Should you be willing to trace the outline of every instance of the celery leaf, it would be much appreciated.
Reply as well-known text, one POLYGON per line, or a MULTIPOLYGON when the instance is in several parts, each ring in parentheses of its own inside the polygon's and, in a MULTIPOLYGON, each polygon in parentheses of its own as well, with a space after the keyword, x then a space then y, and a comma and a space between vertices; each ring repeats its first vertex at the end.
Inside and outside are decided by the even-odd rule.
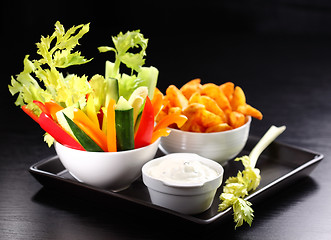
POLYGON ((58 68, 65 68, 69 66, 83 64, 92 61, 84 58, 79 51, 72 51, 79 44, 78 40, 89 31, 89 24, 83 24, 73 27, 66 31, 61 23, 56 21, 54 33, 51 36, 41 37, 40 42, 36 43, 37 48, 37 52, 42 58, 35 60, 29 60, 29 55, 26 55, 23 62, 24 66, 24 70, 15 77, 11 76, 11 83, 8 87, 12 95, 18 94, 15 104, 21 106, 27 104, 29 109, 33 110, 36 114, 40 114, 40 110, 34 106, 33 101, 37 100, 42 102, 46 102, 52 99, 65 107, 74 105, 84 107, 86 103, 85 95, 92 91, 86 76, 79 77, 73 74, 68 74, 65 78, 58 70, 58 68), (38 80, 43 83, 40 86, 38 80))
POLYGON ((246 222, 251 226, 253 219, 254 216, 253 213, 254 212, 252 208, 251 207, 252 204, 248 201, 241 198, 237 198, 233 205, 234 219, 234 220, 236 223, 235 229, 236 227, 242 226, 244 221, 246 222))
POLYGON ((223 188, 223 192, 220 196, 220 200, 222 201, 219 205, 219 211, 223 211, 228 208, 232 206, 233 210, 234 220, 236 223, 235 229, 236 228, 242 225, 244 221, 251 225, 254 215, 253 214, 253 210, 251 207, 252 204, 248 201, 243 199, 248 195, 250 191, 256 189, 260 183, 261 178, 260 174, 260 170, 251 166, 250 157, 246 156, 234 159, 237 161, 241 161, 245 168, 242 172, 239 170, 236 177, 230 177, 225 181, 225 185, 223 188))
POLYGON ((119 89, 119 95, 123 97, 128 100, 135 89, 144 86, 148 87, 148 96, 152 99, 158 76, 158 70, 154 67, 142 67, 145 63, 144 57, 146 54, 146 50, 148 42, 148 39, 144 38, 143 34, 141 34, 139 30, 134 31, 129 31, 124 34, 121 32, 116 36, 111 38, 115 47, 102 46, 98 48, 100 52, 104 52, 113 51, 115 54, 115 62, 106 61, 106 71, 105 78, 114 78, 118 79, 119 89), (130 75, 124 73, 120 73, 120 65, 121 63, 125 64, 131 71, 130 75), (130 52, 131 49, 138 49, 137 53, 130 52), (138 74, 134 74, 135 71, 138 74))

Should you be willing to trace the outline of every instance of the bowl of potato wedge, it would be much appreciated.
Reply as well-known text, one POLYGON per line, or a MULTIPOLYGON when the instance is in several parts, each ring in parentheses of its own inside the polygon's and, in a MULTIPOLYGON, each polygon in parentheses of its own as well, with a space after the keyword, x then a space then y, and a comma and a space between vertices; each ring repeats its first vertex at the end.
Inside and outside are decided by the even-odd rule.
POLYGON ((179 152, 194 153, 199 155, 216 161, 222 164, 235 157, 244 147, 248 138, 252 117, 261 120, 263 116, 259 110, 246 103, 246 97, 243 91, 239 86, 235 86, 233 82, 229 82, 219 85, 212 83, 201 84, 201 79, 193 79, 182 86, 180 89, 173 85, 171 85, 167 88, 166 93, 163 97, 163 101, 162 108, 156 118, 156 122, 159 122, 168 115, 177 114, 186 115, 187 121, 179 127, 176 125, 172 125, 170 135, 161 139, 159 149, 167 154, 179 152))

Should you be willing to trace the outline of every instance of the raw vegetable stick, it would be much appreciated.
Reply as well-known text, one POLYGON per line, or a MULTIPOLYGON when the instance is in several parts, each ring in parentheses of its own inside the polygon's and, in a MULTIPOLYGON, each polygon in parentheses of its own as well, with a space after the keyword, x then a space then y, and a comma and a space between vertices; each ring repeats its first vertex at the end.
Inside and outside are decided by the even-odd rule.
POLYGON ((63 113, 64 116, 73 133, 83 147, 86 151, 97 152, 103 152, 103 151, 97 143, 90 137, 89 136, 85 131, 80 128, 81 126, 78 125, 67 116, 63 113))
POLYGON ((155 88, 153 99, 151 101, 153 108, 153 110, 155 118, 156 118, 156 117, 161 110, 162 106, 163 95, 161 91, 159 89, 155 88))
POLYGON ((249 155, 249 157, 251 161, 251 166, 254 168, 256 164, 258 158, 263 151, 268 146, 282 133, 286 130, 286 127, 285 126, 279 127, 271 126, 269 129, 261 139, 258 143, 253 149, 249 155))
POLYGON ((35 114, 32 110, 28 109, 26 105, 22 106, 23 111, 28 114, 31 118, 37 122, 43 130, 44 130, 54 139, 58 142, 69 147, 80 150, 84 150, 84 148, 68 133, 59 125, 53 119, 50 112, 49 111, 44 104, 39 101, 33 101, 40 109, 42 111, 39 117, 35 114))
POLYGON ((228 178, 225 182, 226 184, 223 189, 223 193, 219 196, 222 202, 219 206, 219 211, 223 211, 229 207, 232 206, 234 214, 234 220, 236 223, 235 229, 236 228, 242 225, 245 220, 250 226, 254 217, 253 212, 254 212, 249 201, 245 200, 244 197, 248 195, 249 191, 254 190, 258 187, 261 178, 259 169, 255 168, 256 162, 259 156, 267 146, 279 136, 286 128, 285 126, 279 127, 271 126, 270 128, 253 149, 249 156, 245 156, 235 159, 235 161, 241 161, 246 169, 238 172, 237 177, 232 177, 228 178))
POLYGON ((179 129, 187 120, 187 117, 185 115, 179 114, 171 114, 166 116, 159 122, 157 124, 154 128, 154 131, 156 131, 163 128, 167 128, 170 125, 174 123, 176 123, 179 129))
POLYGON ((46 108, 49 112, 54 120, 54 121, 58 122, 56 114, 58 111, 63 110, 63 107, 58 104, 53 100, 48 101, 50 102, 45 102, 45 106, 46 108))
POLYGON ((35 121, 38 123, 38 117, 39 116, 35 115, 33 111, 26 106, 28 105, 24 105, 21 107, 23 111, 35 121))
POLYGON ((51 135, 55 140, 63 145, 67 146, 71 148, 84 151, 84 148, 74 139, 58 125, 51 118, 51 117, 44 112, 42 112, 38 118, 38 122, 41 128, 51 135))
POLYGON ((98 126, 93 123, 90 119, 82 110, 75 108, 74 109, 74 116, 73 120, 77 126, 78 125, 90 138, 92 138, 94 142, 96 142, 103 151, 107 151, 107 139, 106 135, 102 132, 98 126))
POLYGON ((171 130, 167 128, 163 128, 158 130, 157 130, 153 132, 152 136, 151 143, 154 143, 157 139, 161 137, 165 137, 169 135, 171 131, 171 130))
POLYGON ((134 149, 134 128, 133 109, 132 107, 125 98, 121 96, 118 101, 115 110, 115 117, 116 135, 117 151, 131 150, 134 149))
POLYGON ((116 135, 115 116, 115 107, 116 103, 115 100, 111 99, 110 98, 107 109, 107 144, 108 152, 116 152, 117 150, 116 139, 116 135))
POLYGON ((152 136, 154 127, 154 112, 152 104, 148 96, 147 95, 144 108, 142 113, 140 122, 139 127, 136 134, 135 135, 134 142, 135 148, 145 147, 151 143, 152 136))
POLYGON ((86 111, 87 115, 90 119, 95 125, 96 127, 100 128, 99 120, 98 119, 96 110, 94 104, 94 98, 92 94, 88 97, 86 108, 86 111))

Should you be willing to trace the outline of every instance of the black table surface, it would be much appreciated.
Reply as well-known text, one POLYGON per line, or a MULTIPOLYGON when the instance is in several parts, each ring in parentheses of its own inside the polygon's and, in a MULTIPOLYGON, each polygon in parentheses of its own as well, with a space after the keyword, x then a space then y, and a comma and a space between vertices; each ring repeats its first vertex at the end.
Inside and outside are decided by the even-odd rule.
POLYGON ((31 165, 55 153, 54 148, 48 148, 43 141, 43 133, 38 126, 13 104, 14 99, 10 97, 7 88, 11 75, 20 72, 22 55, 11 58, 11 63, 20 63, 7 75, 2 75, 1 91, 4 103, 10 107, 1 114, 0 175, 0 239, 178 239, 200 238, 205 239, 221 239, 226 236, 231 239, 331 239, 331 233, 331 158, 331 43, 330 38, 314 38, 238 35, 219 36, 216 43, 207 38, 191 44, 188 36, 182 35, 174 42, 170 41, 166 47, 157 45, 160 38, 151 39, 148 56, 152 59, 147 63, 157 67, 160 71, 158 86, 164 92, 167 85, 174 84, 179 87, 185 82, 197 77, 201 78, 203 83, 212 82, 219 84, 230 80, 245 90, 247 102, 264 112, 263 121, 253 120, 250 135, 261 136, 272 125, 286 125, 287 129, 278 139, 278 141, 322 153, 325 157, 310 175, 285 187, 253 206, 255 216, 251 227, 245 225, 235 230, 232 220, 202 226, 132 204, 113 201, 103 204, 80 198, 44 187, 33 178, 28 171, 31 165))

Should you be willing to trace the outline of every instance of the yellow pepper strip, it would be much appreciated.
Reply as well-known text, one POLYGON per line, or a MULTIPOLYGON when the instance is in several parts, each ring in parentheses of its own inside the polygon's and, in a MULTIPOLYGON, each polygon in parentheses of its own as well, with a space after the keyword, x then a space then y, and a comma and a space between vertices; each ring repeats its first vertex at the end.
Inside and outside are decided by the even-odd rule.
POLYGON ((82 130, 98 145, 102 148, 103 151, 107 151, 107 138, 105 134, 101 131, 99 127, 97 127, 83 111, 79 109, 75 108, 74 111, 74 116, 73 120, 76 124, 82 130))
POLYGON ((158 138, 168 136, 170 134, 171 130, 167 128, 163 128, 153 132, 152 136, 151 143, 154 143, 158 138))
POLYGON ((86 111, 87 115, 93 123, 97 126, 99 126, 99 123, 97 115, 94 104, 94 98, 92 94, 90 94, 87 101, 86 111))
POLYGON ((184 115, 178 113, 174 113, 169 115, 168 115, 163 118, 158 122, 154 128, 154 131, 156 131, 160 129, 166 128, 170 125, 176 123, 179 129, 185 122, 186 122, 188 118, 184 115))
POLYGON ((64 109, 63 108, 63 107, 58 104, 53 100, 48 101, 50 102, 45 102, 45 106, 47 110, 48 110, 52 117, 54 121, 58 122, 57 118, 56 113, 57 112, 64 109))
POLYGON ((107 109, 107 144, 108 152, 116 152, 117 150, 116 139, 116 135, 115 116, 115 109, 116 101, 112 99, 110 99, 107 109))
POLYGON ((155 118, 160 111, 162 107, 163 97, 162 91, 161 93, 156 87, 154 91, 154 96, 152 100, 151 100, 154 112, 154 113, 155 118))

